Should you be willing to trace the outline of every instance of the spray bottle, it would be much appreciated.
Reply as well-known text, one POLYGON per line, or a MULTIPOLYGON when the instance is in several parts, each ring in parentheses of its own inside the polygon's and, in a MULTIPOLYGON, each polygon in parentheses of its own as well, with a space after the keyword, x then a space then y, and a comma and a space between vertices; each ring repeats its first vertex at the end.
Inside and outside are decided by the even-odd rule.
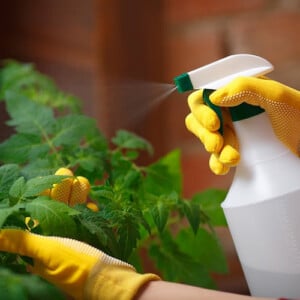
MULTIPOLYGON (((245 103, 230 110, 240 146, 241 160, 236 169, 232 184, 222 205, 228 224, 251 294, 260 297, 271 297, 300 298, 300 184, 299 179, 300 171, 300 160, 281 143, 274 134, 266 113, 262 109, 245 103)), ((179 92, 196 89, 216 89, 227 84, 234 78, 240 76, 259 76, 270 72, 273 68, 269 62, 254 55, 243 54, 230 56, 198 69, 181 75, 175 78, 175 83, 179 92)))

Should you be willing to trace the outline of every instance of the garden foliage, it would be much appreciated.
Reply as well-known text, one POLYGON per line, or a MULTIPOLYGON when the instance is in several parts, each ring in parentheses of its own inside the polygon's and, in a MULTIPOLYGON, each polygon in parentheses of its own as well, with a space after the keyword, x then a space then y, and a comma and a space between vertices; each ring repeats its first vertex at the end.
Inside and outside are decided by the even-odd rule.
MULTIPOLYGON (((220 205, 225 196, 225 191, 211 189, 200 192, 190 199, 183 199, 182 194, 182 176, 180 164, 180 151, 175 149, 154 163, 144 166, 137 163, 140 153, 146 150, 151 156, 153 149, 149 142, 133 133, 120 129, 111 140, 107 139, 99 129, 95 120, 83 114, 80 108, 80 100, 59 90, 50 78, 38 72, 32 64, 23 64, 13 61, 7 61, 0 71, 0 95, 9 117, 7 123, 13 130, 11 136, 0 143, 0 228, 13 227, 32 231, 45 235, 55 235, 73 238, 86 242, 113 256, 132 263, 139 271, 145 272, 144 260, 150 260, 161 276, 166 280, 181 282, 206 287, 214 287, 211 272, 226 272, 226 261, 218 239, 214 231, 215 226, 225 226, 226 224, 220 205), (59 167, 71 168, 78 175, 87 177, 91 184, 90 200, 97 204, 99 211, 92 211, 83 204, 71 207, 42 195, 43 191, 61 181, 64 177, 53 175, 59 167)), ((6 299, 31 299, 40 298, 47 294, 58 298, 58 291, 34 275, 25 274, 25 258, 7 253, 0 253, 0 295, 7 295, 6 299)))

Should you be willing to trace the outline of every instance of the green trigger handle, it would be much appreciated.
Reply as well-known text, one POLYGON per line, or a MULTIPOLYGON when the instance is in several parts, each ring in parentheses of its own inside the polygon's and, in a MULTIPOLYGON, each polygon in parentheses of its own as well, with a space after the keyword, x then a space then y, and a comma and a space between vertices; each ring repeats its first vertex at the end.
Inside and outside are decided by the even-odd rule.
MULTIPOLYGON (((245 102, 241 104, 234 107, 230 107, 229 110, 231 117, 231 118, 233 122, 243 120, 254 116, 263 112, 265 110, 258 106, 254 106, 246 103, 245 102)), ((203 99, 206 105, 207 105, 212 109, 213 109, 219 118, 220 122, 220 127, 218 131, 219 131, 222 136, 223 134, 223 124, 222 111, 221 107, 217 106, 211 102, 209 98, 210 94, 214 92, 216 90, 208 89, 204 89, 203 92, 203 99)))
POLYGON ((211 102, 209 98, 210 94, 214 92, 216 90, 208 89, 204 89, 203 92, 203 99, 206 105, 208 105, 211 109, 215 111, 215 112, 219 118, 220 122, 220 126, 219 130, 218 130, 221 135, 223 135, 223 123, 222 112, 221 107, 217 106, 211 102))

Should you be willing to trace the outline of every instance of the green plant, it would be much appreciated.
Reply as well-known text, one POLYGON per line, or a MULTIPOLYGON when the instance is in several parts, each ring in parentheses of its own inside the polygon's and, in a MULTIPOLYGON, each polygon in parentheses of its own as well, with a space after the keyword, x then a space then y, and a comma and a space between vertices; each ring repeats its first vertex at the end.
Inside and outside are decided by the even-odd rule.
MULTIPOLYGON (((148 166, 141 166, 136 162, 142 150, 151 154, 153 150, 149 142, 133 133, 120 129, 110 142, 98 129, 95 120, 81 113, 79 100, 60 91, 50 79, 36 71, 32 64, 21 64, 14 61, 5 62, 0 72, 0 93, 9 116, 7 124, 14 128, 14 133, 0 144, 0 228, 11 227, 23 228, 46 235, 56 235, 70 237, 87 242, 113 256, 132 263, 139 271, 144 272, 143 254, 150 258, 164 279, 207 287, 215 287, 210 272, 226 272, 227 268, 224 254, 214 230, 214 226, 225 226, 226 222, 220 206, 225 196, 225 191, 212 189, 197 194, 191 199, 183 199, 182 194, 182 175, 180 165, 180 151, 176 149, 148 166), (59 167, 71 168, 76 175, 86 176, 91 184, 90 199, 99 206, 98 212, 88 209, 85 204, 70 207, 40 194, 62 180, 61 176, 53 175, 59 167), (38 227, 34 221, 38 220, 38 227)), ((8 253, 0 253, 0 265, 7 278, 16 283, 16 290, 26 299, 25 289, 17 287, 20 283, 19 276, 29 276, 25 282, 31 288, 39 279, 26 273, 24 269, 24 259, 8 253)), ((51 294, 54 288, 45 285, 46 289, 51 288, 51 294)))

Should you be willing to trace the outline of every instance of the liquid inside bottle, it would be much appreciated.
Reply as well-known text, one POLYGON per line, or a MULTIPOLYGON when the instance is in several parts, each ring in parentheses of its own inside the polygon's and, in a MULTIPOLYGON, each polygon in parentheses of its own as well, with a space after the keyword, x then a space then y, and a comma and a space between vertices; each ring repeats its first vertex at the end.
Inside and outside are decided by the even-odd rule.
POLYGON ((274 134, 267 116, 264 112, 254 116, 234 122, 235 129, 240 143, 241 162, 236 169, 232 184, 226 198, 222 204, 228 224, 252 296, 267 297, 273 297, 300 298, 300 179, 300 159, 282 144, 274 134))

